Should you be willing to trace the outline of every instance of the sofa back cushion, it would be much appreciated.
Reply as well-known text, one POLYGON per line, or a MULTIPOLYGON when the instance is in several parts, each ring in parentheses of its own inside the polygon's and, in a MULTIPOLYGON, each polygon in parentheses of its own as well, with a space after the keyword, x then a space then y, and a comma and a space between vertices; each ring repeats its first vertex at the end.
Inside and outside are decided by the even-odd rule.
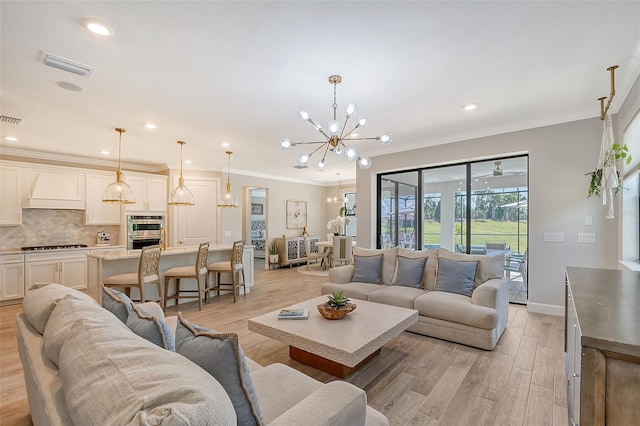
POLYGON ((81 299, 92 303, 99 309, 97 302, 90 296, 85 293, 79 291, 63 285, 54 283, 36 283, 26 292, 22 306, 25 316, 29 322, 40 334, 44 334, 45 327, 58 301, 68 295, 71 295, 77 299, 81 299))
POLYGON ((474 283, 479 261, 463 261, 440 258, 439 262, 436 281, 436 290, 465 295, 470 297, 473 293, 474 283))
MULTIPOLYGON (((425 266, 422 284, 422 287, 427 290, 435 290, 435 285, 436 273, 438 258, 438 250, 410 250, 399 248, 398 251, 398 256, 414 259, 415 258, 428 258, 425 266)), ((393 283, 396 283, 398 271, 396 267, 393 283)))
POLYGON ((257 397, 243 351, 239 346, 237 333, 219 333, 214 330, 203 328, 189 322, 179 313, 176 335, 176 351, 201 367, 222 384, 230 398, 235 410, 239 425, 260 425, 264 424, 257 397))
POLYGON ((67 407, 74 424, 81 425, 131 424, 140 425, 164 424, 179 425, 212 424, 236 424, 235 412, 227 394, 219 383, 198 366, 177 353, 164 350, 131 332, 125 325, 109 312, 97 306, 90 306, 87 301, 65 298, 58 303, 51 318, 60 309, 57 321, 62 325, 67 322, 62 331, 48 336, 49 330, 45 332, 45 348, 47 339, 57 339, 59 373, 63 386, 67 407))
POLYGON ((501 253, 493 256, 481 255, 470 255, 458 253, 453 253, 445 249, 439 249, 439 258, 463 261, 478 261, 479 263, 474 284, 474 288, 487 281, 490 279, 501 279, 504 275, 504 255, 501 253))
POLYGON ((353 251, 354 256, 372 256, 380 254, 383 254, 382 269, 382 284, 387 285, 391 285, 393 281, 394 273, 395 275, 396 260, 398 252, 398 248, 387 249, 383 250, 371 249, 356 247, 353 251))
POLYGON ((383 259, 383 254, 376 254, 378 255, 364 256, 354 255, 354 273, 351 280, 353 282, 358 282, 376 284, 381 284, 383 267, 382 265, 383 259))

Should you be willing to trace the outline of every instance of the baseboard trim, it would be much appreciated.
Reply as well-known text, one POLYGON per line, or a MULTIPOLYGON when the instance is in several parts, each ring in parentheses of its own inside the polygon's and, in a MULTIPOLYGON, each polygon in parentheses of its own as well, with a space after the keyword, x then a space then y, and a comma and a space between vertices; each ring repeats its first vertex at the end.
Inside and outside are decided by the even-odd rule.
POLYGON ((564 306, 552 305, 547 304, 535 303, 528 301, 527 308, 528 312, 535 313, 551 315, 556 316, 565 316, 565 310, 564 306))

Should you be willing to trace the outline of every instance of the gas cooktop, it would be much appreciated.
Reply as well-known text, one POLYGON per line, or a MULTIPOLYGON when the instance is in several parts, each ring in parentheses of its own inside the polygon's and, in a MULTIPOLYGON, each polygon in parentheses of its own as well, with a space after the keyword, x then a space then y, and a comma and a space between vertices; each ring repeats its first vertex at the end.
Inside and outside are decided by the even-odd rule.
POLYGON ((63 249, 80 248, 84 248, 89 247, 85 244, 63 244, 61 245, 34 246, 22 247, 21 246, 21 250, 26 251, 35 251, 56 250, 63 249))

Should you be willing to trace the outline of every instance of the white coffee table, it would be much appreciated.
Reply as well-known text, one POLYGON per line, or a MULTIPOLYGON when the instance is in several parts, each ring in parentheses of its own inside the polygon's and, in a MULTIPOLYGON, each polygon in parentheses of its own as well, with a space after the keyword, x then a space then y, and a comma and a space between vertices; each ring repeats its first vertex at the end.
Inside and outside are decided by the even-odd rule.
POLYGON ((327 301, 327 296, 323 295, 312 299, 281 308, 283 309, 298 308, 309 309, 309 319, 303 320, 277 319, 280 309, 248 320, 249 330, 288 344, 290 348, 289 353, 291 358, 341 378, 344 378, 379 354, 382 347, 418 320, 418 311, 410 309, 353 299, 357 308, 343 319, 337 320, 327 320, 317 310, 317 305, 327 301))

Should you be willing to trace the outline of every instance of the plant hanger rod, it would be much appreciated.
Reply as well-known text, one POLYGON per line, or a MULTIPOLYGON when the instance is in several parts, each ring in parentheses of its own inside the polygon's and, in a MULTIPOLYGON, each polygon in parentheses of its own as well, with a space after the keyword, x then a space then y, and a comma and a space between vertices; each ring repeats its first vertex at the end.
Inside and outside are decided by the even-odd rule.
POLYGON ((604 120, 610 107, 612 102, 615 95, 615 71, 618 67, 618 65, 608 67, 606 71, 610 71, 610 78, 611 80, 610 85, 611 89, 609 97, 605 108, 604 100, 608 98, 604 97, 601 97, 597 99, 600 103, 601 114, 600 116, 601 120, 604 120))

